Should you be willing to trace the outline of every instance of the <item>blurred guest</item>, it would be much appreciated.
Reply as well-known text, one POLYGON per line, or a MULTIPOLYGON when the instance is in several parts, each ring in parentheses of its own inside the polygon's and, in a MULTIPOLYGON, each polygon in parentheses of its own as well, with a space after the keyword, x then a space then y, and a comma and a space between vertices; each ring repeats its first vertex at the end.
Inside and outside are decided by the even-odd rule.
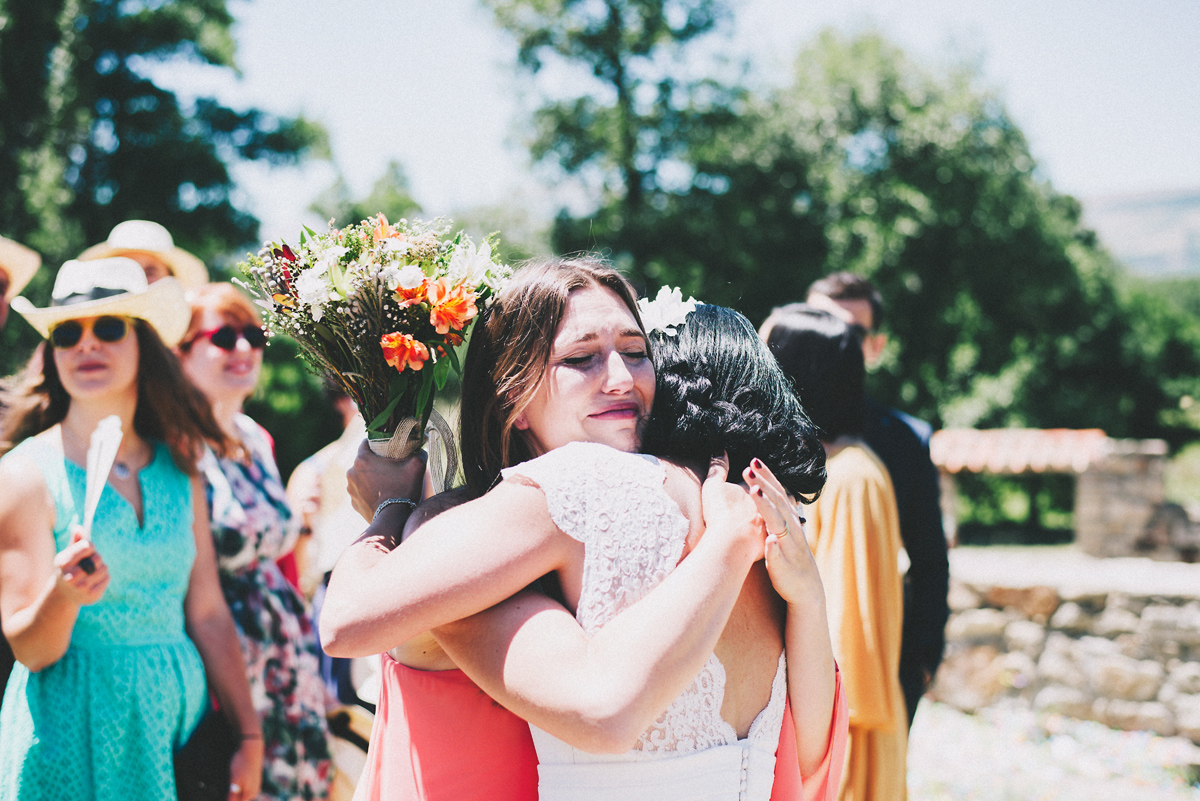
POLYGON ((17 444, 0 461, 0 600, 5 630, 18 659, 0 711, 0 799, 174 799, 173 752, 185 743, 208 706, 206 680, 242 739, 231 765, 230 801, 257 797, 262 769, 262 738, 228 608, 221 595, 201 483, 194 467, 206 440, 221 450, 227 444, 201 395, 187 383, 166 343, 175 344, 187 327, 188 311, 182 288, 172 279, 150 288, 138 263, 117 257, 88 264, 67 261, 56 278, 50 307, 38 309, 22 297, 12 304, 47 340, 5 392, 0 441, 17 444), (99 421, 119 416, 123 435, 96 510, 90 535, 82 529, 90 438, 99 421))
POLYGON ((828 455, 828 480, 821 496, 809 507, 810 541, 827 593, 827 609, 836 658, 843 672, 849 705, 850 737, 840 794, 843 801, 895 801, 905 798, 907 733, 904 703, 898 675, 904 597, 898 561, 901 549, 896 502, 887 470, 861 438, 865 420, 864 363, 858 330, 829 313, 799 303, 771 315, 761 334, 796 387, 802 403, 819 430, 828 455))
MULTIPOLYGON (((343 392, 328 390, 328 394, 343 421, 343 435, 297 465, 289 478, 287 492, 290 505, 302 518, 301 537, 295 551, 303 590, 313 600, 313 620, 317 623, 330 575, 341 553, 361 535, 362 518, 354 511, 348 489, 346 472, 353 464, 365 434, 365 424, 352 399, 343 392)), ((374 712, 378 691, 378 660, 374 658, 354 660, 330 657, 321 652, 321 673, 330 691, 344 704, 359 704, 374 712), (352 676, 352 663, 358 663, 352 676)))
POLYGON ((342 421, 343 432, 340 437, 300 463, 290 475, 287 486, 288 498, 293 510, 300 515, 302 537, 296 551, 302 589, 311 599, 319 589, 343 550, 361 534, 361 519, 353 509, 348 491, 346 472, 353 464, 359 446, 365 436, 365 424, 353 400, 342 392, 327 389, 326 394, 342 421))
POLYGON ((266 799, 325 798, 329 784, 331 767, 325 711, 325 689, 320 677, 315 633, 301 596, 286 580, 275 561, 294 547, 298 534, 273 455, 273 444, 267 432, 242 412, 242 404, 257 386, 266 341, 260 318, 251 302, 231 284, 214 282, 190 293, 191 319, 179 348, 184 373, 207 397, 218 425, 235 446, 231 455, 223 457, 208 451, 200 460, 218 562, 221 587, 239 633, 255 707, 261 717, 266 749, 261 793, 266 799))
MULTIPOLYGON (((16 297, 37 271, 41 262, 40 256, 34 251, 7 238, 0 237, 0 331, 4 328, 12 299, 16 297)), ((14 663, 14 657, 7 641, 0 635, 0 694, 1 696, 14 663)))
POLYGON ((41 259, 36 252, 18 243, 4 237, 0 237, 0 330, 5 326, 11 301, 18 295, 40 267, 41 259))
MULTIPOLYGON (((938 472, 931 459, 928 445, 933 429, 925 422, 878 403, 868 396, 863 440, 882 459, 893 481, 899 510, 901 535, 910 565, 905 577, 905 612, 900 661, 900 680, 904 691, 909 725, 943 657, 944 630, 949 614, 947 599, 949 575, 946 541, 939 502, 940 489, 938 472)), ((808 302, 864 329, 863 354, 868 368, 877 365, 887 343, 887 336, 880 331, 884 310, 881 293, 870 281, 848 272, 838 272, 817 281, 809 289, 808 302)))
POLYGON ((129 220, 114 226, 106 241, 88 248, 78 258, 82 261, 118 256, 134 259, 143 267, 147 279, 151 284, 165 277, 176 277, 186 289, 194 289, 208 283, 208 272, 202 260, 190 253, 175 246, 171 234, 160 224, 144 220, 129 220))

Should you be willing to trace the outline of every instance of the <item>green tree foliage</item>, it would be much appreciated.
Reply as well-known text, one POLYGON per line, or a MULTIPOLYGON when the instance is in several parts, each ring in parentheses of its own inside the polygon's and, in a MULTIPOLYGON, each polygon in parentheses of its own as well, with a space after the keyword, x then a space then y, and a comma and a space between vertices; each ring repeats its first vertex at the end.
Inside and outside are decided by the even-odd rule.
POLYGON ((359 200, 352 199, 349 186, 341 175, 309 208, 338 227, 354 224, 382 213, 392 222, 420 213, 422 207, 412 196, 407 176, 402 165, 396 161, 391 161, 366 197, 359 200))
MULTIPOLYGON (((245 159, 287 165, 324 148, 324 132, 302 119, 284 119, 255 110, 235 111, 208 97, 187 101, 155 84, 149 76, 155 65, 180 59, 224 69, 235 69, 230 15, 226 0, 179 0, 167 4, 150 0, 0 0, 0 228, 0 232, 40 250, 48 265, 27 293, 43 301, 57 265, 92 243, 103 240, 113 225, 127 218, 146 218, 165 224, 179 244, 206 259, 249 245, 257 238, 257 219, 234 204, 229 164, 245 159)), ((36 340, 29 327, 14 321, 3 334, 0 371, 8 373, 28 354, 36 340)))
POLYGON ((553 240, 556 248, 583 238, 582 246, 607 246, 621 239, 620 255, 636 258, 637 248, 632 246, 647 212, 661 202, 662 193, 676 180, 671 167, 687 170, 688 128, 705 124, 707 115, 714 114, 726 121, 733 119, 726 89, 706 78, 688 79, 680 60, 686 46, 720 29, 729 16, 726 4, 717 0, 550 0, 485 0, 500 24, 517 38, 519 64, 533 74, 548 72, 570 77, 562 82, 591 88, 579 96, 551 98, 535 112, 531 148, 535 160, 580 177, 600 192, 603 212, 579 231, 569 218, 561 218, 553 240))
MULTIPOLYGON (((521 63, 536 71, 545 52, 590 68, 598 80, 588 95, 553 101, 536 113, 533 155, 573 174, 597 170, 605 177, 593 214, 559 214, 553 237, 556 250, 604 249, 650 289, 668 282, 709 301, 735 306, 757 322, 779 303, 800 299, 813 279, 846 268, 877 282, 889 304, 885 324, 896 342, 873 382, 877 396, 942 425, 976 426, 1101 427, 1114 436, 1167 436, 1178 443, 1197 429, 1165 414, 1196 388, 1200 349, 1196 325, 1144 294, 1118 292, 1116 266, 1080 221, 1080 205, 1041 179, 1022 133, 971 68, 929 71, 875 33, 849 38, 825 32, 798 55, 793 85, 771 92, 751 92, 704 80, 676 84, 634 67, 664 59, 631 46, 625 20, 669 16, 671 3, 513 3, 492 4, 500 23, 518 35, 521 63), (621 97, 654 98, 644 108, 621 97)), ((678 60, 683 46, 715 25, 690 28, 694 36, 664 37, 678 60)), ((722 6, 703 3, 704 20, 721 20, 722 6)))
MULTIPOLYGON (((0 0, 0 232, 42 252, 46 265, 24 293, 38 303, 46 302, 57 265, 107 236, 113 225, 125 219, 142 218, 164 223, 179 245, 208 260, 257 244, 258 220, 235 204, 229 165, 243 159, 286 165, 325 150, 324 131, 304 120, 279 118, 257 110, 235 111, 208 97, 187 101, 155 84, 150 75, 159 63, 184 60, 225 69, 236 68, 227 0, 178 0, 168 3, 132 0, 0 0)), ((300 369, 290 343, 277 343, 267 350, 262 387, 247 409, 276 435, 280 466, 286 475, 297 462, 337 434, 340 422, 322 397, 319 384, 300 369)), ((0 375, 14 372, 26 359, 39 339, 30 327, 14 318, 0 335, 0 375)))

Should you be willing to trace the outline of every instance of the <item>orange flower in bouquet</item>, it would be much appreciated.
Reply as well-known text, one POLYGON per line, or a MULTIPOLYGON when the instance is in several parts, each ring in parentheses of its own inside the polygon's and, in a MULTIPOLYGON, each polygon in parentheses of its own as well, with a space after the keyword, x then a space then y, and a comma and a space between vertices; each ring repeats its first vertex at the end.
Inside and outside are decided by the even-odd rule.
POLYGON ((430 352, 428 347, 408 334, 394 332, 382 335, 380 342, 386 363, 402 373, 406 368, 416 371, 421 370, 430 357, 430 352))

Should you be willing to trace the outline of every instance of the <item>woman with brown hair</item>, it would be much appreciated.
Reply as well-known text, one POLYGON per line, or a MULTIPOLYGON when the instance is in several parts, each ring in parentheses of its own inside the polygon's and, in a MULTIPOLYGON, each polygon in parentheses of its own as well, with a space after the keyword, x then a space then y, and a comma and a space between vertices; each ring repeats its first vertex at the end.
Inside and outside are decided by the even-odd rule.
POLYGON ((51 306, 39 309, 21 297, 12 304, 49 342, 41 344, 23 372, 5 389, 0 429, 0 515, 0 614, 19 663, 9 683, 0 714, 0 797, 7 799, 77 798, 122 801, 175 798, 173 752, 183 745, 207 708, 206 679, 242 740, 231 763, 230 801, 257 796, 261 772, 262 735, 240 659, 235 632, 217 580, 215 558, 195 462, 206 441, 221 449, 225 441, 201 397, 190 387, 165 343, 176 343, 186 326, 187 312, 181 288, 171 279, 149 288, 140 265, 130 259, 114 258, 91 263, 67 262, 56 277, 51 306), (99 502, 89 540, 82 529, 89 438, 99 421, 116 415, 124 434, 99 502))
MULTIPOLYGON (((395 646, 383 660, 383 685, 364 791, 367 798, 666 799, 798 797, 837 784, 837 690, 819 580, 786 491, 809 498, 823 485, 823 453, 798 403, 749 323, 732 310, 707 307, 673 335, 696 346, 667 365, 696 364, 698 385, 678 400, 703 447, 680 449, 673 438, 659 453, 682 461, 637 456, 652 406, 659 409, 649 341, 629 286, 611 267, 589 259, 571 259, 525 268, 498 294, 473 333, 463 381, 462 434, 469 494, 482 496, 446 512, 458 500, 438 496, 406 520, 419 473, 410 461, 389 469, 409 474, 407 483, 358 474, 351 482, 360 510, 377 519, 335 569, 321 623, 328 652, 353 656, 395 646), (760 493, 754 502, 708 461, 726 451, 760 493), (491 703, 470 680, 529 723, 540 764, 534 777, 528 738, 503 709, 486 716, 491 703), (488 768, 503 756, 511 767, 501 796, 490 786, 488 768), (751 471, 748 457, 758 451, 781 475, 782 487, 760 462, 751 471), (541 591, 522 590, 545 576, 541 591), (795 659, 784 668, 784 642, 795 659)), ((364 455, 365 472, 389 473, 364 455)), ((657 392, 675 395, 676 383, 659 384, 657 392)))
POLYGON ((320 675, 315 632, 302 598, 285 578, 275 561, 293 551, 299 535, 274 458, 272 441, 266 431, 242 412, 242 405, 258 384, 266 338, 253 304, 230 283, 210 283, 190 293, 191 318, 179 349, 184 374, 206 396, 221 432, 234 444, 234 452, 225 457, 209 451, 199 461, 216 552, 221 586, 238 631, 255 708, 261 718, 265 744, 262 792, 265 799, 324 798, 328 791, 332 768, 325 712, 325 690, 320 675))

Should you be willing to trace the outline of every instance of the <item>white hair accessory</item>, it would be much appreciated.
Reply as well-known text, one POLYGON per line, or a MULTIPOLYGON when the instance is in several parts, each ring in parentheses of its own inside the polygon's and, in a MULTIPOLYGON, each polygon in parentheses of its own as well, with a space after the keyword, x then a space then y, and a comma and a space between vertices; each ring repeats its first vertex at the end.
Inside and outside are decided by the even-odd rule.
POLYGON ((643 298, 638 301, 638 307, 647 333, 659 331, 668 336, 676 336, 679 327, 683 325, 688 314, 695 310, 698 303, 693 296, 684 302, 681 289, 662 286, 654 300, 643 298))

